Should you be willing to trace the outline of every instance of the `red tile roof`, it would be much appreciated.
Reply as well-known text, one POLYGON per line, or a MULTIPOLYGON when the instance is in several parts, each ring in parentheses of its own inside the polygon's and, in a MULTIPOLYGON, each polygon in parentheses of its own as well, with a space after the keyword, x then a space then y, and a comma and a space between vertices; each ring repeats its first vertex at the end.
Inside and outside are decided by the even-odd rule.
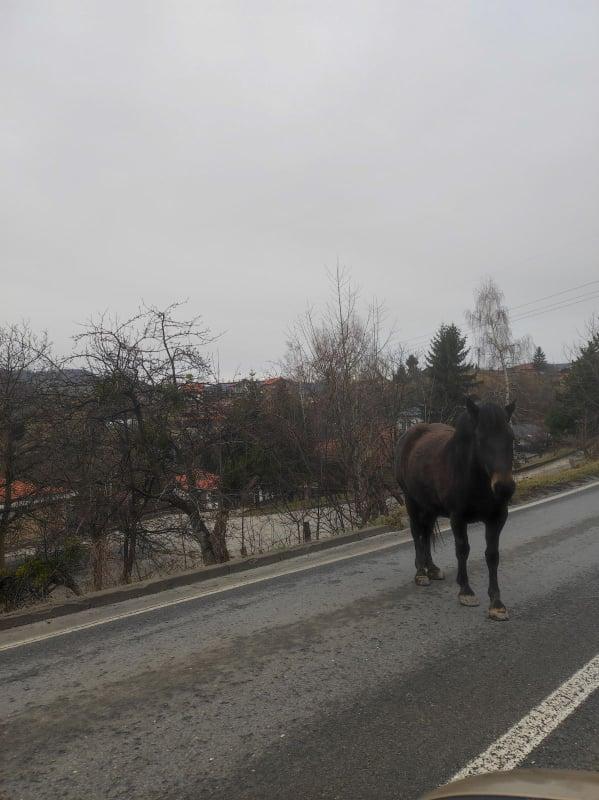
MULTIPOLYGON (((58 487, 41 487, 29 482, 19 481, 13 481, 11 485, 11 502, 17 502, 26 501, 34 498, 39 499, 41 495, 52 498, 58 498, 65 495, 65 490, 58 487)), ((0 503, 6 502, 7 486, 5 481, 0 478, 0 503)))
MULTIPOLYGON (((220 484, 220 478, 218 475, 208 472, 202 471, 195 474, 195 488, 205 491, 212 491, 218 489, 220 484)), ((186 475, 177 475, 176 478, 177 483, 184 489, 188 489, 188 480, 186 475)))
POLYGON ((202 394, 205 390, 206 383, 196 382, 189 382, 181 385, 182 391, 192 394, 202 394))
MULTIPOLYGON (((14 501, 20 500, 32 496, 36 493, 36 488, 33 484, 20 481, 14 481, 11 485, 11 500, 14 501)), ((0 501, 4 502, 6 498, 7 485, 3 480, 0 484, 0 501)))

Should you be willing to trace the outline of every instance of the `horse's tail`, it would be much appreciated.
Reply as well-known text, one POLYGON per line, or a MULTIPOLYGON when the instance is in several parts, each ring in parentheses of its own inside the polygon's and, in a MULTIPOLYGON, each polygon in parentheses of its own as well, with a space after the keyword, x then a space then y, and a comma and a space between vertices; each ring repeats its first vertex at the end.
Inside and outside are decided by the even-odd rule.
POLYGON ((432 538, 432 545, 434 550, 436 550, 436 545, 438 540, 442 544, 444 544, 444 536, 439 524, 438 519, 437 519, 434 524, 432 535, 431 540, 432 538))

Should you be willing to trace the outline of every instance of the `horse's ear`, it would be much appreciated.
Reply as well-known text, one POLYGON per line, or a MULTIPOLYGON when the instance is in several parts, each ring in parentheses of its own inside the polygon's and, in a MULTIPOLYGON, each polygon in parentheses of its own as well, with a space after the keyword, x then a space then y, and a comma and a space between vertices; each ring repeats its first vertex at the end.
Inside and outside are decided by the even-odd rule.
POLYGON ((506 405, 505 409, 508 421, 510 421, 516 407, 516 402, 515 400, 506 405))
POLYGON ((465 397, 465 402, 466 408, 473 422, 476 424, 478 420, 479 413, 479 409, 475 402, 469 397, 465 397))

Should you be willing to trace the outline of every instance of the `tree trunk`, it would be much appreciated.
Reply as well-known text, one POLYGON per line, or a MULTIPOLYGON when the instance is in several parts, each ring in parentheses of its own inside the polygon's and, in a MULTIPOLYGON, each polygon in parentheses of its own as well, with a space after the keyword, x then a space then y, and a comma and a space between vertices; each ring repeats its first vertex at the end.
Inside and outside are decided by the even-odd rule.
POLYGON ((11 519, 12 500, 11 493, 11 487, 7 484, 5 484, 5 495, 3 508, 0 514, 0 570, 4 570, 6 566, 6 549, 11 519))
POLYGON ((504 375, 505 389, 505 401, 506 405, 510 403, 511 390, 510 389, 509 375, 506 361, 502 358, 502 366, 504 375))
POLYGON ((106 540, 104 536, 94 539, 92 546, 92 563, 93 585, 93 590, 101 590, 104 585, 104 580, 106 560, 106 540))
POLYGON ((246 557, 248 553, 245 541, 245 517, 244 510, 242 507, 241 532, 241 541, 240 554, 242 557, 246 557))
POLYGON ((228 517, 228 510, 219 509, 212 532, 210 532, 197 510, 189 515, 190 524, 199 543, 202 555, 203 565, 209 565, 226 562, 230 557, 226 544, 225 536, 226 532, 228 517))
POLYGON ((200 546, 203 563, 207 565, 228 561, 230 557, 227 549, 225 537, 229 511, 220 504, 217 512, 215 524, 212 533, 208 528, 202 516, 200 507, 190 495, 186 496, 172 492, 168 499, 171 504, 186 514, 195 537, 200 546))
POLYGON ((4 570, 6 566, 6 531, 3 525, 0 528, 0 571, 4 570))
POLYGON ((221 504, 218 509, 215 522, 212 533, 210 537, 213 552, 217 563, 227 562, 230 558, 226 542, 226 534, 229 512, 228 508, 226 508, 221 504))
POLYGON ((137 532, 135 528, 124 532, 123 553, 123 583, 130 583, 133 567, 135 563, 136 555, 137 532))
POLYGON ((210 538, 210 533, 197 508, 188 508, 187 512, 190 525, 193 531, 195 537, 199 544, 204 565, 207 565, 216 563, 216 558, 212 548, 212 544, 210 538))

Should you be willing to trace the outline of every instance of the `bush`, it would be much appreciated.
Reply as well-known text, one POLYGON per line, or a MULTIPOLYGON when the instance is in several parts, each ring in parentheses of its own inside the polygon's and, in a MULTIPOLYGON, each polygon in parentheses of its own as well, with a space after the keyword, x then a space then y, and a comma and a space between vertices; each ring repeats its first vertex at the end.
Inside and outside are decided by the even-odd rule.
POLYGON ((0 575, 0 600, 6 612, 20 607, 29 602, 39 602, 47 599, 57 587, 64 586, 77 595, 81 594, 75 579, 76 570, 81 566, 84 552, 80 542, 76 540, 69 540, 61 548, 50 555, 36 555, 26 559, 12 569, 4 570, 0 575))
POLYGON ((560 404, 556 403, 549 411, 545 419, 545 423, 549 431, 553 436, 560 437, 569 434, 575 433, 576 429, 576 420, 574 416, 560 404))

